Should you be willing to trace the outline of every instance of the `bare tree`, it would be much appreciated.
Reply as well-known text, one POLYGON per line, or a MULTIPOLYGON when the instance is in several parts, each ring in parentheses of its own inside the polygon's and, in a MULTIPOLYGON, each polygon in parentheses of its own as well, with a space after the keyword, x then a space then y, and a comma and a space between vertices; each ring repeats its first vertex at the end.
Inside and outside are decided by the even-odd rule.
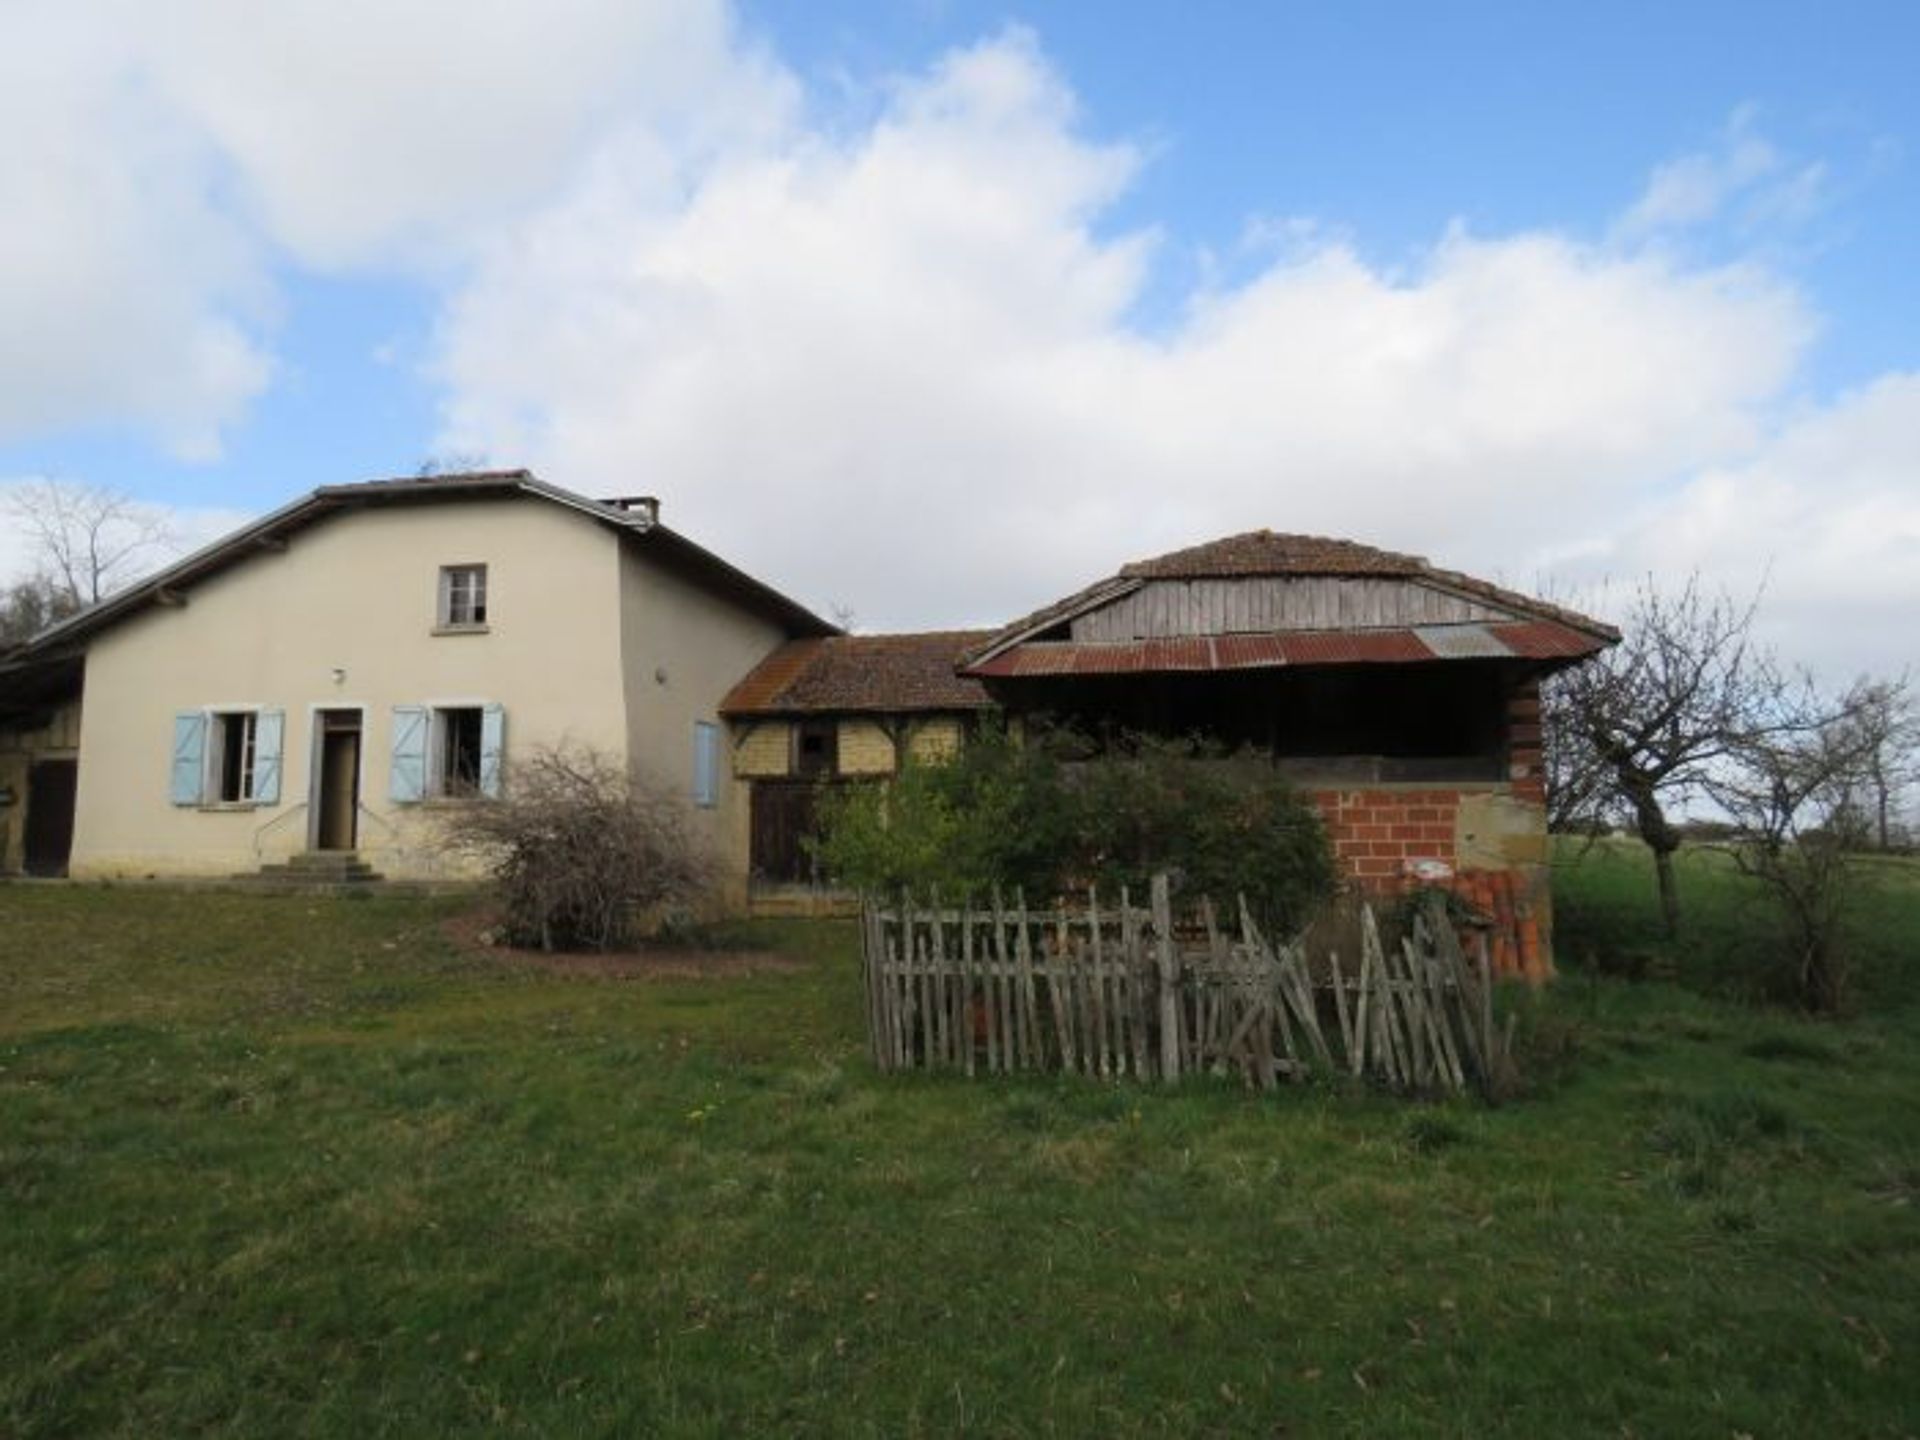
POLYGON ((1857 803, 1868 811, 1867 823, 1875 848, 1885 851, 1892 846, 1896 806, 1906 788, 1920 782, 1920 717, 1905 677, 1895 680, 1878 680, 1862 677, 1848 694, 1845 707, 1846 741, 1858 757, 1862 792, 1857 803))
POLYGON ((1741 745, 1805 729, 1816 719, 1801 690, 1750 637, 1758 597, 1743 604, 1703 589, 1696 574, 1678 592, 1664 593, 1648 580, 1637 591, 1618 647, 1549 681, 1544 698, 1550 821, 1563 829, 1623 820, 1632 826, 1654 856, 1663 925, 1668 936, 1677 933, 1681 911, 1673 860, 1682 840, 1669 811, 1702 790, 1715 767, 1741 745))
POLYGON ((1732 820, 1736 832, 1728 848, 1740 870, 1759 881, 1781 912, 1793 967, 1796 997, 1808 1009, 1832 1013, 1846 1001, 1849 972, 1842 928, 1850 876, 1850 854, 1864 837, 1868 821, 1859 799, 1871 785, 1882 733, 1873 719, 1905 704, 1904 685, 1863 680, 1827 710, 1827 719, 1810 727, 1756 732, 1739 738, 1706 783, 1712 798, 1732 820))
POLYGON ((20 524, 36 553, 39 581, 56 605, 71 611, 93 604, 134 578, 176 548, 177 540, 160 517, 122 492, 44 478, 14 486, 4 501, 5 510, 20 524))

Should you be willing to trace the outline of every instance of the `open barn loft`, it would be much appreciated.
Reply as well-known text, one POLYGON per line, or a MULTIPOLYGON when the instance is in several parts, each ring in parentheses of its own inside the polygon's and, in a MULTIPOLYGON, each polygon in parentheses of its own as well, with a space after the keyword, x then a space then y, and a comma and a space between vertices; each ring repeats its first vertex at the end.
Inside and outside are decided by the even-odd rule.
POLYGON ((1599 623, 1408 556, 1347 542, 1257 531, 1128 565, 1118 574, 1005 627, 965 657, 961 672, 984 682, 996 700, 1016 713, 1044 712, 1094 730, 1124 728, 1166 735, 1205 735, 1233 747, 1262 748, 1302 779, 1489 780, 1505 776, 1506 708, 1518 686, 1612 643, 1616 633, 1599 623))

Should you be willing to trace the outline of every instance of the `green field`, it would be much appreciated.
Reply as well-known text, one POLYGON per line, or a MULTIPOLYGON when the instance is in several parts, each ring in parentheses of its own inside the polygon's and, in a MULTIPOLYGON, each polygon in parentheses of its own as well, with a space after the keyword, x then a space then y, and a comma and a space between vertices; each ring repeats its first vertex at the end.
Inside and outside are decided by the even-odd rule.
POLYGON ((1698 860, 1684 874, 1698 923, 1680 947, 1653 935, 1650 884, 1631 852, 1602 851, 1561 877, 1564 979, 1523 1017, 1534 1093, 1509 1107, 1418 1106, 1324 1089, 1259 1096, 1204 1082, 1166 1093, 1075 1081, 881 1080, 863 1062, 852 929, 828 923, 760 927, 753 935, 805 961, 787 972, 676 981, 552 975, 457 946, 442 927, 457 902, 387 898, 361 902, 49 886, 0 888, 0 1435, 1315 1435, 1900 1436, 1920 1426, 1920 870, 1882 866, 1862 907, 1862 1010, 1844 1022, 1812 1022, 1746 1001, 1766 938, 1762 915, 1731 877, 1698 860), (1638 966, 1675 979, 1635 984, 1596 972, 1638 966))

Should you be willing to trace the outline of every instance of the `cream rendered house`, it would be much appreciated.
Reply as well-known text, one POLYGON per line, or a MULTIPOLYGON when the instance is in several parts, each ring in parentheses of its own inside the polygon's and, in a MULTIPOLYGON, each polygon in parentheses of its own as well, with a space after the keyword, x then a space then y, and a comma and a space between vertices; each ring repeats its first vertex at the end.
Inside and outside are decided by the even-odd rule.
MULTIPOLYGON (((13 762, 21 799, 31 776, 79 755, 67 872, 82 878, 239 874, 305 855, 354 852, 385 876, 422 879, 459 872, 461 861, 440 842, 437 820, 447 807, 497 793, 517 754, 544 745, 589 745, 687 798, 697 833, 744 883, 747 815, 732 776, 719 704, 740 676, 790 639, 834 633, 828 623, 663 526, 651 499, 598 503, 514 470, 322 488, 38 637, 0 676, 0 767, 13 762), (69 746, 62 754, 35 751, 38 736, 69 746)), ((32 849, 16 835, 0 866, 17 869, 32 849)))

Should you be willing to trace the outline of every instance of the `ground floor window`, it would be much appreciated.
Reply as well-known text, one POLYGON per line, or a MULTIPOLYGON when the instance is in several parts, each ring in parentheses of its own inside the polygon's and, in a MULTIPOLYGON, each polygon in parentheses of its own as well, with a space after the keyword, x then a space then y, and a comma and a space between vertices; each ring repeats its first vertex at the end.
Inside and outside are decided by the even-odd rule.
POLYGON ((211 792, 208 798, 221 803, 237 803, 254 799, 254 769, 258 736, 256 711, 214 713, 211 727, 212 763, 208 766, 211 792))
POLYGON ((208 709, 182 712, 175 716, 170 786, 172 803, 184 806, 240 805, 271 805, 278 804, 284 719, 284 711, 250 708, 246 709, 208 709))
POLYGON ((398 705, 392 711, 389 798, 401 802, 499 795, 504 744, 504 708, 496 704, 398 705))
POLYGON ((443 708, 434 710, 435 794, 446 797, 474 796, 481 793, 483 710, 476 706, 443 708))

